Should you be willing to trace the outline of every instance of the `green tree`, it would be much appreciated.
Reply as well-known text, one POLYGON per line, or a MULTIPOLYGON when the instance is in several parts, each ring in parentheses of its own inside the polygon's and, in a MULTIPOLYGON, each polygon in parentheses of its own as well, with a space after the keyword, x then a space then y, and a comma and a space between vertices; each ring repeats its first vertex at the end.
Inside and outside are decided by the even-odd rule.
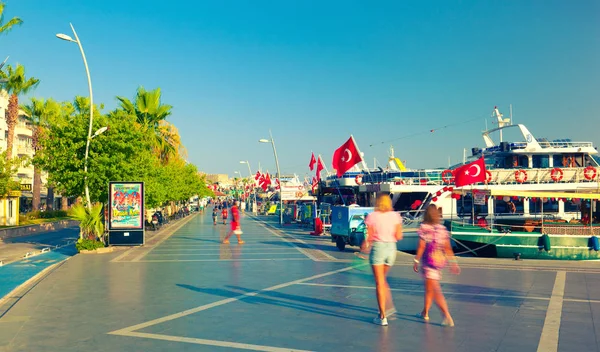
MULTIPOLYGON (((107 200, 109 181, 126 181, 133 180, 141 175, 148 174, 154 160, 151 150, 148 136, 146 132, 137 128, 134 118, 122 112, 118 112, 105 115, 96 112, 93 129, 97 130, 101 127, 110 126, 108 131, 96 137, 91 141, 88 162, 88 180, 91 201, 99 201, 103 202, 107 200)), ((45 152, 39 163, 49 174, 49 180, 64 195, 71 197, 77 197, 83 195, 84 185, 84 176, 83 167, 87 137, 89 102, 87 98, 77 97, 72 104, 68 104, 59 118, 51 119, 47 134, 40 142, 45 152)))
POLYGON ((1 87, 7 91, 9 95, 9 101, 5 115, 8 133, 7 142, 6 156, 9 160, 12 156, 14 138, 14 132, 19 113, 19 105, 18 96, 27 93, 39 85, 39 80, 35 78, 31 78, 27 79, 25 76, 25 68, 18 63, 15 69, 11 65, 7 65, 7 72, 6 74, 0 71, 0 76, 7 79, 7 82, 1 84, 1 87))
POLYGON ((43 151, 40 144, 40 139, 46 132, 49 120, 60 114, 61 105, 51 99, 46 100, 35 98, 31 98, 31 102, 20 107, 26 116, 26 119, 31 123, 32 129, 32 144, 34 152, 33 159, 34 172, 33 185, 33 198, 32 203, 34 211, 35 210, 39 209, 42 178, 41 177, 41 169, 38 160, 44 156, 41 155, 43 151))
POLYGON ((153 149, 157 156, 164 162, 171 160, 179 155, 181 146, 180 138, 175 126, 166 121, 167 117, 171 115, 172 106, 161 103, 161 89, 157 88, 151 91, 147 91, 143 87, 139 87, 133 102, 127 98, 121 97, 116 97, 120 101, 121 109, 127 113, 135 117, 137 122, 142 128, 152 132, 152 139, 153 149))
POLYGON ((14 180, 14 176, 18 171, 19 166, 25 161, 21 158, 7 159, 6 156, 6 150, 0 154, 0 197, 7 195, 11 191, 15 191, 20 189, 20 185, 18 181, 14 180))
POLYGON ((14 17, 6 22, 4 22, 4 17, 5 3, 0 1, 0 34, 6 33, 16 26, 21 25, 23 21, 19 18, 18 17, 14 17))

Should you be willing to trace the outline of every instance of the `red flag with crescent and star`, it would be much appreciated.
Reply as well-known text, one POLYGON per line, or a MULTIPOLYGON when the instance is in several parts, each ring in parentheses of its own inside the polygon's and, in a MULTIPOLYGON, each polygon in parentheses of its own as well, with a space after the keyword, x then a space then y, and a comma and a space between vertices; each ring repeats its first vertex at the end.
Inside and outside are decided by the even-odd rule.
POLYGON ((313 171, 314 169, 315 163, 317 162, 315 157, 314 153, 312 153, 311 158, 309 163, 309 167, 310 171, 313 171))
POLYGON ((320 181, 321 179, 321 171, 324 170, 324 165, 320 156, 319 157, 317 162, 316 171, 316 175, 317 181, 320 181))
POLYGON ((338 178, 340 177, 358 163, 362 161, 362 158, 359 152, 353 137, 350 137, 342 146, 335 150, 332 160, 332 166, 336 170, 338 178))
POLYGON ((486 173, 485 162, 483 156, 481 158, 471 163, 461 166, 454 170, 454 178, 456 187, 460 187, 486 181, 486 173))

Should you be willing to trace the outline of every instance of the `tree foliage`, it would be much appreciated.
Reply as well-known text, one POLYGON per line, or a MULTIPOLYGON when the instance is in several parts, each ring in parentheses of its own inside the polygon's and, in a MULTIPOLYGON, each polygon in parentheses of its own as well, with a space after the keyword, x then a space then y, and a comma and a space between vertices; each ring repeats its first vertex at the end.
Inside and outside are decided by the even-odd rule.
POLYGON ((0 1, 0 34, 6 33, 16 26, 21 25, 23 21, 19 18, 18 17, 14 17, 8 21, 4 22, 4 12, 5 6, 6 6, 4 2, 0 1))
MULTIPOLYGON (((93 126, 94 132, 102 127, 110 127, 107 131, 93 138, 90 143, 87 177, 92 201, 107 202, 109 181, 142 181, 145 185, 145 198, 147 207, 156 207, 172 201, 183 201, 195 195, 211 195, 195 165, 188 164, 177 154, 165 159, 162 154, 156 152, 156 129, 148 128, 148 124, 140 123, 139 116, 128 109, 122 107, 103 115, 95 106, 93 126)), ((35 161, 49 173, 49 182, 63 194, 70 197, 76 197, 83 194, 85 176, 83 169, 90 107, 88 98, 76 97, 72 103, 63 103, 61 111, 48 120, 47 131, 39 142, 44 151, 35 161)))

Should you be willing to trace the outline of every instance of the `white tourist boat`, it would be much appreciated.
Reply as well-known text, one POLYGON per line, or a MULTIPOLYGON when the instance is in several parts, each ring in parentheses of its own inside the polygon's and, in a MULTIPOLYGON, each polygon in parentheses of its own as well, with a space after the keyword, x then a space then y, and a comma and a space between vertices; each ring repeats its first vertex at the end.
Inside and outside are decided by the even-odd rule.
POLYGON ((486 166, 486 182, 470 186, 469 190, 493 191, 497 196, 473 199, 473 191, 455 199, 450 191, 453 187, 452 170, 464 164, 456 165, 446 170, 441 169, 398 172, 363 173, 357 196, 358 204, 371 207, 378 192, 389 192, 393 198, 395 209, 401 212, 405 221, 405 239, 401 249, 412 250, 416 246, 417 238, 414 229, 419 224, 421 211, 428 204, 433 203, 441 207, 444 219, 470 219, 474 222, 476 218, 484 216, 497 223, 519 219, 541 218, 543 210, 544 217, 564 221, 578 221, 582 216, 583 206, 600 219, 600 214, 593 200, 580 200, 575 193, 600 193, 598 152, 591 142, 575 142, 567 139, 551 140, 535 137, 524 124, 512 124, 512 119, 505 119, 495 107, 492 114, 499 127, 483 132, 484 148, 472 148, 472 155, 467 162, 484 157, 486 166), (567 192, 575 194, 570 198, 546 198, 538 200, 517 195, 529 191, 567 192), (510 130, 517 131, 522 137, 521 141, 509 142, 502 139, 503 133, 510 130), (498 143, 491 137, 497 133, 498 143), (502 191, 506 192, 507 196, 502 196, 502 191))

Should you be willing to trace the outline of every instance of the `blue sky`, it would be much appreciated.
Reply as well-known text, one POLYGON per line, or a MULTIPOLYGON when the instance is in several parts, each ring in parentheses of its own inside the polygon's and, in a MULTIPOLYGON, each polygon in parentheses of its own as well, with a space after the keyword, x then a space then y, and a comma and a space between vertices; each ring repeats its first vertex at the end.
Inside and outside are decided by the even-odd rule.
POLYGON ((7 0, 6 17, 20 16, 25 24, 0 39, 0 56, 11 55, 10 64, 23 63, 28 73, 43 80, 33 95, 70 101, 75 95, 87 95, 87 83, 77 46, 54 38, 57 32, 70 33, 69 22, 73 23, 85 48, 92 76, 95 101, 104 103, 107 111, 115 107, 117 94, 133 98, 137 86, 162 89, 164 102, 175 106, 170 120, 178 127, 192 163, 209 173, 249 172, 239 160, 249 160, 253 170, 259 165, 273 173, 275 169, 271 146, 256 142, 272 129, 283 173, 306 174, 311 151, 322 155, 330 170, 332 152, 352 134, 371 166, 374 158, 384 163, 390 143, 409 168, 439 167, 462 160, 463 149, 482 145, 481 134, 495 104, 507 115, 512 103, 515 122, 526 124, 535 136, 600 142, 598 111, 600 73, 600 2, 596 1, 377 1, 153 1, 7 0))

